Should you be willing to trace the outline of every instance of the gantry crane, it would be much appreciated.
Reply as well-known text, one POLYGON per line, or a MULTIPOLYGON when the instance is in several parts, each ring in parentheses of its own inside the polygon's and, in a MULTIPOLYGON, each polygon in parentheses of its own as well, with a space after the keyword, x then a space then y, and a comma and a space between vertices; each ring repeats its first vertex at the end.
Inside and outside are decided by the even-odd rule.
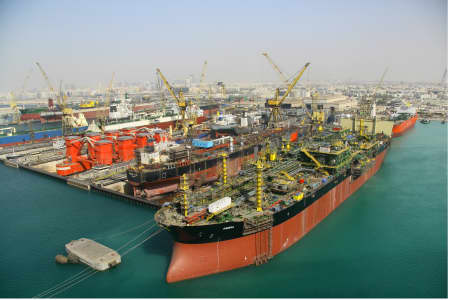
POLYGON ((56 95, 57 102, 62 112, 62 127, 63 135, 72 134, 71 121, 73 112, 71 108, 66 107, 66 98, 65 96, 57 95, 46 73, 38 61, 36 64, 41 72, 51 92, 51 93, 56 95))
POLYGON ((270 111, 269 124, 274 123, 281 120, 280 111, 281 105, 283 102, 287 97, 299 80, 303 74, 304 72, 310 64, 308 61, 291 83, 288 88, 285 94, 280 98, 279 97, 279 88, 276 89, 275 96, 273 99, 269 99, 267 100, 267 104, 270 109, 270 111))
POLYGON ((193 124, 193 122, 187 118, 186 112, 189 105, 190 107, 192 104, 190 100, 189 102, 185 100, 184 95, 182 91, 180 91, 178 97, 175 92, 167 80, 161 72, 159 68, 155 69, 163 81, 166 87, 177 102, 178 107, 180 111, 180 115, 181 119, 177 120, 175 128, 175 130, 177 130, 181 128, 183 129, 184 135, 186 135, 188 131, 189 123, 193 124))
POLYGON ((265 52, 261 54, 266 57, 266 58, 272 66, 274 69, 274 70, 278 72, 282 81, 287 85, 285 86, 289 86, 289 82, 288 79, 274 62, 269 56, 268 53, 265 52))

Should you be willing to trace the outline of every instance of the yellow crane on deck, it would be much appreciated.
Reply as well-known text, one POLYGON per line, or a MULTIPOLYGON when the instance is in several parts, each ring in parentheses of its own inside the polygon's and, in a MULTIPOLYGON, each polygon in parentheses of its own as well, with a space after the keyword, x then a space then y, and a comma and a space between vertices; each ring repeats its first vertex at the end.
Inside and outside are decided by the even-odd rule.
POLYGON ((275 96, 273 99, 269 99, 267 100, 267 104, 270 109, 270 115, 268 124, 269 123, 270 124, 281 120, 280 113, 281 104, 282 104, 299 80, 303 74, 304 72, 310 64, 309 62, 305 64, 305 65, 300 71, 289 86, 285 94, 280 98, 279 97, 279 88, 276 89, 275 96))
POLYGON ((165 77, 161 72, 159 68, 157 68, 156 71, 163 81, 166 87, 177 102, 178 107, 180 111, 181 120, 177 120, 175 130, 182 128, 185 136, 187 134, 188 130, 189 123, 193 123, 188 119, 186 115, 187 107, 192 105, 192 103, 185 100, 184 95, 182 91, 180 91, 178 97, 172 87, 169 83, 165 77))

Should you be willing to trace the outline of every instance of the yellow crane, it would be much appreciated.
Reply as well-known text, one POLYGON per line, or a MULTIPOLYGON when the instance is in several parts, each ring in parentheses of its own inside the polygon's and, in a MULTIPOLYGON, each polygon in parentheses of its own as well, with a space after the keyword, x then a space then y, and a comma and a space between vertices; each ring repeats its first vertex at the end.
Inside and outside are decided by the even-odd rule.
POLYGON ((268 53, 265 52, 261 54, 269 61, 270 65, 271 64, 275 71, 279 73, 281 79, 288 87, 289 83, 288 79, 274 62, 269 56, 268 53))
POLYGON ((46 73, 38 61, 36 64, 37 65, 45 80, 52 94, 56 94, 56 96, 57 102, 62 112, 62 127, 63 135, 70 134, 72 133, 71 125, 71 120, 73 112, 71 108, 66 107, 66 96, 57 95, 46 73))
POLYGON ((267 104, 270 109, 269 125, 272 122, 276 122, 280 120, 281 120, 280 111, 281 104, 282 104, 299 80, 303 74, 304 72, 310 64, 309 62, 305 64, 305 65, 300 71, 289 86, 285 94, 280 98, 279 97, 279 88, 276 89, 275 96, 273 99, 269 99, 267 100, 267 104))
POLYGON ((166 87, 177 102, 178 107, 180 111, 181 120, 177 121, 175 129, 177 130, 180 128, 182 128, 185 135, 187 134, 188 130, 189 121, 186 115, 186 113, 187 107, 191 105, 191 102, 187 102, 184 97, 184 94, 180 90, 178 97, 172 87, 169 83, 165 77, 161 72, 159 68, 157 68, 156 71, 163 81, 166 87))
POLYGON ((13 124, 17 124, 20 123, 20 112, 17 106, 17 104, 15 100, 15 96, 13 92, 10 92, 10 98, 11 96, 9 103, 11 110, 12 108, 13 114, 13 118, 12 122, 13 124))
POLYGON ((57 95, 57 94, 50 81, 46 73, 38 61, 36 64, 41 72, 48 86, 51 93, 56 95, 58 105, 59 105, 64 115, 66 113, 70 114, 72 111, 72 110, 68 108, 66 110, 65 103, 66 105, 64 97, 60 97, 60 95, 57 95))
POLYGON ((301 148, 301 151, 309 158, 313 161, 316 166, 316 168, 322 172, 327 176, 330 174, 325 170, 323 169, 323 165, 311 154, 308 152, 306 148, 301 148))

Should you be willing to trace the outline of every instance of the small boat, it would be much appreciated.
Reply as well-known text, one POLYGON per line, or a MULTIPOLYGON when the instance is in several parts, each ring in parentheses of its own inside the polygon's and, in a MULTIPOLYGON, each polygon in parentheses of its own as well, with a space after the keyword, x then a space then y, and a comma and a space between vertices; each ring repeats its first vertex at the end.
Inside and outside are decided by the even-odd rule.
POLYGON ((444 119, 441 121, 441 124, 445 124, 447 121, 448 120, 444 119))
POLYGON ((422 119, 419 121, 423 124, 430 124, 431 121, 428 119, 422 119))

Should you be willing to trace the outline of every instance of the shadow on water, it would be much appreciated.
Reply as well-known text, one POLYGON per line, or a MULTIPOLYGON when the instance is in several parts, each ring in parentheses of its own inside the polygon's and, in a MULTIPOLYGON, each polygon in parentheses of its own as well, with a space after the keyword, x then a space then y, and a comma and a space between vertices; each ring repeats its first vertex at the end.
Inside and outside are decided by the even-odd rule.
POLYGON ((146 253, 158 256, 164 257, 166 264, 166 269, 168 268, 170 261, 172 253, 172 248, 174 243, 172 238, 170 234, 166 230, 162 230, 161 232, 152 238, 147 242, 143 244, 142 248, 146 253))

